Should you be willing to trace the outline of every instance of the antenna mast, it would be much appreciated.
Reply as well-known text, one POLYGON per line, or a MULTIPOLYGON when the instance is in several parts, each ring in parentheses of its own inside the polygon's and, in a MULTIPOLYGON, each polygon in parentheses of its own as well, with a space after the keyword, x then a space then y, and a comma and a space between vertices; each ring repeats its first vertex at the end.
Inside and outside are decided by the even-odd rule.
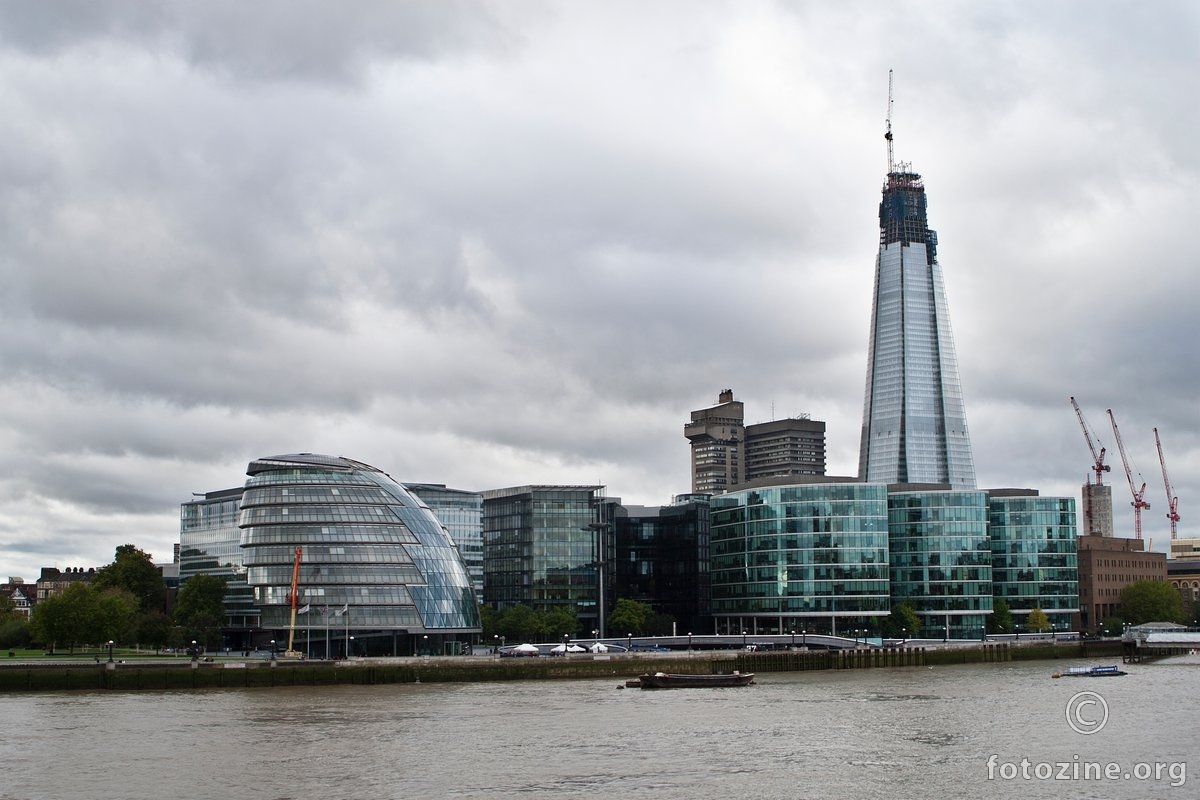
POLYGON ((888 173, 889 175, 895 171, 894 165, 893 144, 893 136, 891 128, 891 122, 893 106, 893 70, 889 69, 889 77, 888 100, 885 138, 887 142, 888 166, 888 173))

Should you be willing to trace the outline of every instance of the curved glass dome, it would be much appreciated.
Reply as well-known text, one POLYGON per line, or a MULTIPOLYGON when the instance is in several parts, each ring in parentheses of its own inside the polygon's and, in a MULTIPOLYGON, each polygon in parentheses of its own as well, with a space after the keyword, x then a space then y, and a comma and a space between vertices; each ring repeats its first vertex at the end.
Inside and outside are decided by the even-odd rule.
POLYGON ((323 628, 328 652, 411 651, 411 639, 399 644, 397 634, 420 635, 428 648, 426 634, 479 633, 480 619, 469 574, 454 543, 428 507, 414 495, 377 468, 345 458, 296 453, 257 459, 248 465, 239 523, 247 583, 252 587, 256 604, 261 608, 263 628, 288 628, 291 615, 289 597, 296 549, 300 551, 297 605, 308 612, 298 617, 296 626, 305 628, 307 642, 313 628, 323 628), (334 640, 345 638, 342 647, 328 648, 330 627, 335 630, 334 640), (352 646, 353 633, 361 640, 352 646))

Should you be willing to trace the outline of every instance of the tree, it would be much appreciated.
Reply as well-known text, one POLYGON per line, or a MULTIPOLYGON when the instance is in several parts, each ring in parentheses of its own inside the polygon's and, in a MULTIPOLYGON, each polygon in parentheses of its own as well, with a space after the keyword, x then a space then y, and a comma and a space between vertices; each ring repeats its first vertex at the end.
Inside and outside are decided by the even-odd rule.
POLYGON ((988 624, 987 628, 989 633, 1010 633, 1014 630, 1013 619, 1010 607, 1006 600, 1002 598, 994 598, 993 603, 993 612, 988 618, 988 624))
POLYGON ((617 599, 616 605, 607 620, 609 632, 615 632, 622 631, 639 634, 645 632, 647 622, 654 611, 649 604, 626 598, 617 599))
POLYGON ((71 653, 76 645, 85 641, 92 627, 95 610, 95 592, 89 585, 76 581, 66 588, 61 594, 43 599, 34 606, 30 624, 33 638, 47 646, 51 652, 59 645, 66 645, 71 653))
POLYGON ((1183 622, 1182 602, 1178 591, 1163 581, 1139 580, 1122 589, 1119 600, 1119 614, 1129 625, 1137 625, 1149 622, 1183 622))
POLYGON ((893 608, 892 612, 885 620, 882 626, 884 634, 891 638, 909 638, 920 637, 921 619, 916 613, 912 606, 907 602, 902 602, 893 608))
POLYGON ((191 577, 182 584, 173 611, 173 618, 176 624, 182 627, 185 637, 204 642, 207 646, 211 645, 225 620, 224 599, 226 591, 226 582, 224 578, 205 574, 199 574, 191 577))
POLYGON ((1039 633, 1051 630, 1051 625, 1047 616, 1040 608, 1033 608, 1026 617, 1026 627, 1028 631, 1039 633))
POLYGON ((0 648, 13 648, 26 646, 30 640, 29 625, 23 618, 17 617, 0 621, 0 648))
POLYGON ((126 544, 116 548, 114 561, 98 570, 92 583, 95 588, 100 590, 114 588, 127 590, 135 599, 138 610, 144 613, 163 609, 165 601, 166 592, 161 573, 153 563, 150 555, 131 544, 126 544))
POLYGON ((541 625, 547 636, 556 640, 565 635, 575 635, 579 628, 579 621, 575 606, 571 606, 557 606, 549 611, 543 612, 541 625))
POLYGON ((1111 616, 1104 620, 1101 629, 1104 636, 1114 637, 1121 636, 1124 630, 1124 620, 1117 616, 1111 616))
POLYGON ((0 597, 0 621, 17 617, 16 604, 12 597, 7 594, 2 594, 0 597))
POLYGON ((530 607, 523 605, 515 605, 500 612, 497 632, 510 642, 529 641, 543 638, 545 634, 542 620, 530 607))

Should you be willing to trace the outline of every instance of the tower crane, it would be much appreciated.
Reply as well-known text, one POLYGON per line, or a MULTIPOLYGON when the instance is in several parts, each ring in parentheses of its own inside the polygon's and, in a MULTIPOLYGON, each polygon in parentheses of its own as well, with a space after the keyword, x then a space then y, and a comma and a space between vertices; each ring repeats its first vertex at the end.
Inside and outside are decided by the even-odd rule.
POLYGON ((1092 469, 1096 475, 1096 485, 1103 485, 1103 473, 1111 470, 1111 466, 1104 463, 1106 450, 1102 445, 1098 451, 1093 441, 1090 429, 1085 420, 1081 410, 1074 397, 1072 395, 1070 402, 1076 414, 1093 459, 1093 465, 1092 469))
POLYGON ((1150 503, 1144 500, 1146 485, 1143 480, 1140 489, 1135 488, 1134 479, 1119 430, 1111 409, 1107 409, 1107 413, 1110 419, 1114 434, 1119 450, 1133 499, 1131 503, 1134 510, 1135 539, 1142 540, 1141 510, 1151 508, 1150 503))
POLYGON ((1153 430, 1159 457, 1169 508, 1166 516, 1170 522, 1171 540, 1176 540, 1177 524, 1180 519, 1178 511, 1178 498, 1174 493, 1168 472, 1158 431, 1156 426, 1153 430))

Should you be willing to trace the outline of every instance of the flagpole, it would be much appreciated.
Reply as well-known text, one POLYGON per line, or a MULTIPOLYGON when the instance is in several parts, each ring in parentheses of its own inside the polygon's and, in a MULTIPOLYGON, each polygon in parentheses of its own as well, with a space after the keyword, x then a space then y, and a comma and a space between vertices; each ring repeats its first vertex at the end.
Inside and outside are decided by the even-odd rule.
POLYGON ((350 656, 348 641, 349 643, 349 617, 348 604, 344 606, 343 615, 345 618, 345 656, 348 660, 350 656))
POLYGON ((326 661, 330 660, 329 620, 330 609, 326 605, 323 610, 325 633, 325 659, 326 661))

